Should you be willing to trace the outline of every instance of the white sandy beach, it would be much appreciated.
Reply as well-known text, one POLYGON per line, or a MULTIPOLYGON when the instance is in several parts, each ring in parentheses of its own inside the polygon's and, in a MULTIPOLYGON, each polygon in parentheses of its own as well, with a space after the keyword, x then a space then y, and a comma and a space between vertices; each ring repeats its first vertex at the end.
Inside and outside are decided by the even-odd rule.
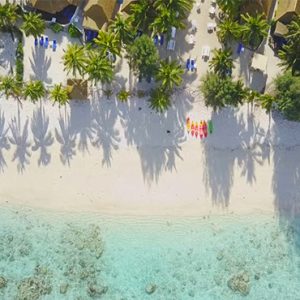
MULTIPOLYGON (((220 46, 215 33, 207 33, 206 23, 212 21, 208 14, 209 0, 201 4, 201 13, 197 14, 195 6, 190 16, 187 30, 178 33, 175 53, 167 53, 161 47, 161 52, 178 59, 184 64, 188 57, 197 59, 197 72, 184 75, 184 90, 178 91, 174 97, 172 107, 164 116, 149 110, 146 99, 130 99, 127 104, 118 103, 114 95, 110 101, 96 91, 87 102, 73 102, 60 110, 47 101, 35 105, 24 101, 22 110, 15 101, 0 98, 0 202, 59 210, 94 211, 105 213, 139 215, 205 215, 211 213, 242 213, 282 211, 289 214, 300 213, 300 124, 286 121, 274 114, 269 127, 269 118, 260 108, 254 108, 253 115, 250 107, 245 106, 239 109, 225 109, 218 114, 205 107, 197 89, 200 77, 208 70, 208 62, 203 61, 200 56, 202 46, 209 45, 212 49, 220 46), (215 127, 214 133, 204 140, 192 138, 186 132, 185 121, 188 116, 193 120, 212 119, 215 127), (181 41, 189 34, 192 20, 197 20, 196 45, 189 46, 181 41)), ((24 80, 37 79, 42 80, 48 88, 59 82, 65 83, 67 77, 63 69, 61 58, 68 43, 75 42, 64 33, 58 36, 46 29, 49 40, 57 39, 58 47, 55 53, 51 49, 35 48, 33 38, 29 37, 24 40, 24 80)), ((132 81, 126 60, 117 63, 117 73, 114 88, 116 92, 125 86, 132 89, 137 81, 132 81)), ((246 85, 249 75, 245 70, 246 52, 242 58, 236 56, 234 76, 245 77, 246 85)), ((269 79, 280 71, 276 66, 276 57, 268 61, 269 79)), ((149 91, 149 84, 143 83, 136 87, 149 91)), ((11 66, 4 66, 4 74, 11 66)))

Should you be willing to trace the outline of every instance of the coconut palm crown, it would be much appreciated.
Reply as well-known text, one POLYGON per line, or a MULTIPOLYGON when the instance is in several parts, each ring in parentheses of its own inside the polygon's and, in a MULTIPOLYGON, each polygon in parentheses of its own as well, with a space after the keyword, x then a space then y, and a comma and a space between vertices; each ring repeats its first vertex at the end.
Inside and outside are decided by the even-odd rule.
POLYGON ((86 65, 86 57, 85 52, 83 47, 77 44, 68 44, 68 46, 63 57, 63 63, 65 67, 64 70, 66 70, 68 74, 72 71, 72 74, 75 78, 78 72, 81 75, 83 75, 85 71, 86 65))
POLYGON ((41 18, 41 14, 38 14, 31 12, 28 13, 23 15, 23 23, 21 27, 21 28, 24 32, 26 36, 32 35, 35 37, 37 37, 43 34, 45 30, 45 23, 43 19, 41 18))
POLYGON ((233 68, 234 68, 233 61, 232 56, 231 58, 232 52, 232 51, 228 49, 222 50, 224 49, 214 49, 213 53, 215 54, 209 63, 209 65, 210 69, 214 71, 214 73, 215 73, 222 78, 224 78, 229 75, 230 75, 233 68))
POLYGON ((45 96, 46 91, 42 81, 38 80, 36 81, 32 81, 28 82, 24 88, 24 95, 25 99, 30 98, 30 100, 34 103, 41 99, 41 98, 45 96))

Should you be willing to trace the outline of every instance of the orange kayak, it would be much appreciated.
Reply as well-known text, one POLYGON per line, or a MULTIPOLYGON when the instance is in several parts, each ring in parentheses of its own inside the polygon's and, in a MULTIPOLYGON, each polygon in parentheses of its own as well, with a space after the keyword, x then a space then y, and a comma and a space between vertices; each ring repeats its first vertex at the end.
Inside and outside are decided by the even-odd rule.
POLYGON ((186 124, 188 134, 190 132, 191 128, 190 118, 189 117, 186 119, 186 124))

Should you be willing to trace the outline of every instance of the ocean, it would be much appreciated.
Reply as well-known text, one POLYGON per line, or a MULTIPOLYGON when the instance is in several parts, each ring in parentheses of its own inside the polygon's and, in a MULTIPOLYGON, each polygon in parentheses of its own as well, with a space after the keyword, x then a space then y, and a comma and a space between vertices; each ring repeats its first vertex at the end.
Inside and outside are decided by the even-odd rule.
POLYGON ((172 300, 199 299, 257 299, 295 300, 300 299, 300 220, 284 220, 281 216, 261 215, 237 216, 233 215, 219 216, 205 216, 196 218, 152 217, 114 217, 88 213, 61 213, 4 206, 0 210, 0 299, 31 299, 107 299, 111 300, 152 299, 172 300))

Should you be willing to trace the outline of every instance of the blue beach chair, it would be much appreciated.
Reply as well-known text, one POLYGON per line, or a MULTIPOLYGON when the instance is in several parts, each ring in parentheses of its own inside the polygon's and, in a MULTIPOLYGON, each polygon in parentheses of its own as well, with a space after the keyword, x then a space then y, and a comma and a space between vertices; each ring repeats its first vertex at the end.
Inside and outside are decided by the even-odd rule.
POLYGON ((239 55, 245 51, 243 50, 245 50, 243 45, 241 44, 243 43, 239 43, 238 46, 237 50, 237 54, 239 55))
POLYGON ((190 60, 188 57, 186 64, 187 71, 188 70, 190 70, 190 60))
POLYGON ((38 46, 38 38, 35 38, 34 43, 35 46, 38 46))
POLYGON ((43 46, 44 42, 44 37, 42 36, 41 35, 39 43, 41 47, 43 46))
POLYGON ((53 40, 53 48, 52 46, 54 53, 56 51, 57 45, 57 41, 55 40, 53 40))
POLYGON ((195 69, 195 60, 193 59, 191 59, 191 71, 193 72, 195 69))
POLYGON ((162 46, 164 42, 164 36, 162 34, 160 37, 160 45, 162 46))
POLYGON ((157 46, 159 42, 158 37, 156 34, 154 37, 154 44, 157 46))
POLYGON ((44 44, 44 48, 48 48, 49 42, 49 38, 47 37, 46 36, 44 44))

